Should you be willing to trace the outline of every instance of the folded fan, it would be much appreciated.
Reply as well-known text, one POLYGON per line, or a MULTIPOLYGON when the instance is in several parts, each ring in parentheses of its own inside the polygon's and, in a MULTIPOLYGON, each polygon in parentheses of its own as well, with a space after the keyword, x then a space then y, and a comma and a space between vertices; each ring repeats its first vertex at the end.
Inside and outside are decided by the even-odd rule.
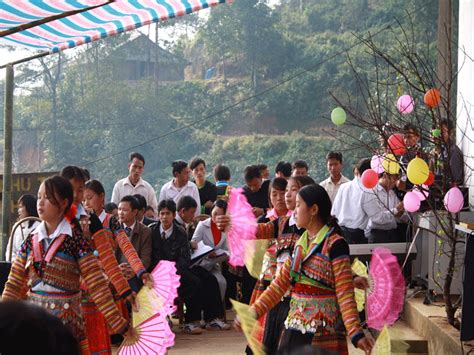
POLYGON ((262 331, 260 323, 256 319, 251 316, 250 310, 250 306, 236 301, 231 299, 231 302, 239 318, 241 325, 241 327, 249 346, 255 355, 264 355, 265 353, 263 348, 263 344, 257 340, 257 334, 262 331))
MULTIPOLYGON (((362 277, 368 278, 368 274, 367 267, 357 258, 356 257, 352 265, 352 272, 356 275, 362 277)), ((357 306, 358 313, 365 309, 365 296, 366 298, 365 290, 362 290, 358 288, 354 288, 355 295, 355 299, 357 306)))
POLYGON ((245 250, 246 245, 242 242, 245 240, 252 240, 256 239, 257 223, 251 207, 243 193, 243 189, 239 188, 234 188, 230 191, 227 211, 231 218, 231 224, 227 233, 227 237, 230 253, 229 263, 233 266, 244 266, 245 250))

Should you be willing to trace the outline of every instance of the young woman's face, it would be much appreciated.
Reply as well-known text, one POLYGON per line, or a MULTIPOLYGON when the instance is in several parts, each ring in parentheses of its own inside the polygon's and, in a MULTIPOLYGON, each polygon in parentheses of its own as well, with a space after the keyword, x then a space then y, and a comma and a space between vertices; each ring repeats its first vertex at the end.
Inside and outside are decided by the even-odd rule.
POLYGON ((67 201, 66 199, 60 202, 61 206, 55 205, 55 196, 48 196, 46 190, 45 185, 41 184, 38 192, 37 207, 38 215, 40 219, 46 222, 54 221, 60 216, 64 214, 65 207, 67 206, 67 201))
POLYGON ((216 206, 212 209, 211 216, 213 222, 216 223, 216 217, 222 215, 224 215, 224 209, 216 206))
POLYGON ((297 194, 296 199, 296 206, 294 212, 294 217, 298 228, 304 228, 306 229, 311 222, 312 218, 311 217, 311 210, 307 205, 303 199, 297 194))
POLYGON ((298 192, 300 188, 294 179, 289 179, 288 182, 285 193, 285 203, 288 210, 293 210, 295 209, 296 199, 297 192, 298 192))
POLYGON ((74 196, 73 199, 73 203, 77 205, 81 204, 83 202, 83 198, 85 186, 85 182, 81 180, 74 178, 69 180, 73 188, 73 192, 74 196))
POLYGON ((25 206, 24 206, 22 202, 19 202, 18 207, 18 215, 20 219, 21 219, 25 218, 29 216, 25 206))
POLYGON ((280 190, 273 188, 271 188, 270 196, 270 200, 272 205, 275 210, 279 212, 283 212, 287 209, 285 201, 285 191, 280 190))
POLYGON ((98 194, 92 190, 88 189, 85 189, 84 194, 84 201, 83 201, 85 209, 90 209, 94 210, 95 213, 98 213, 102 211, 104 204, 104 194, 98 194))

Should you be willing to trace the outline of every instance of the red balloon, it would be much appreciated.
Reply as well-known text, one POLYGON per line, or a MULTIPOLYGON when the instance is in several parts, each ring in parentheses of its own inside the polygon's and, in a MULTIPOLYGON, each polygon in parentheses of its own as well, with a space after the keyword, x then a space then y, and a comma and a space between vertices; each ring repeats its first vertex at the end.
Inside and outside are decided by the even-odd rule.
POLYGON ((424 101, 425 105, 431 108, 438 106, 441 101, 441 95, 439 90, 435 88, 432 88, 425 93, 424 97, 424 101))
POLYGON ((402 155, 406 153, 406 147, 403 139, 403 135, 401 134, 393 134, 389 137, 388 142, 388 144, 393 154, 398 155, 402 155))
POLYGON ((372 169, 368 169, 363 172, 363 173, 361 177, 361 181, 364 187, 371 189, 375 187, 377 185, 378 181, 378 176, 377 172, 372 169))
POLYGON ((435 177, 434 173, 430 171, 427 179, 424 183, 425 185, 429 186, 433 184, 435 179, 435 177))

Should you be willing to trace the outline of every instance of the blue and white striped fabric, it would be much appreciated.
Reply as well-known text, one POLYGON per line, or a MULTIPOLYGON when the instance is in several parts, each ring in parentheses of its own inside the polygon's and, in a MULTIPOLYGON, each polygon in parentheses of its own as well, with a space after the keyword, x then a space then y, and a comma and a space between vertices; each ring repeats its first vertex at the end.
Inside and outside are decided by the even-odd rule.
POLYGON ((9 45, 15 45, 52 53, 77 46, 120 33, 132 30, 151 23, 161 21, 191 13, 206 8, 230 1, 221 0, 117 0, 112 2, 96 0, 68 0, 64 1, 54 0, 0 0, 0 42, 9 45), (3 32, 11 29, 66 12, 81 10, 100 5, 98 7, 10 34, 3 32))

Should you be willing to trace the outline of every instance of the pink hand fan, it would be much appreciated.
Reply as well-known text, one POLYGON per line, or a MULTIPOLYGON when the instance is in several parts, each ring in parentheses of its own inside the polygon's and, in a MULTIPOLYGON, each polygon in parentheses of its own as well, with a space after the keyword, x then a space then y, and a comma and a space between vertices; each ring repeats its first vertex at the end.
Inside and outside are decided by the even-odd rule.
POLYGON ((256 237, 257 223, 251 207, 243 193, 243 189, 239 188, 233 188, 230 192, 227 211, 231 218, 231 225, 229 230, 227 233, 227 237, 230 253, 229 263, 233 266, 244 266, 245 248, 247 244, 243 241, 250 240, 254 240, 256 237))
POLYGON ((165 354, 168 348, 174 345, 174 335, 169 327, 168 322, 165 316, 161 314, 156 314, 135 328, 134 327, 135 332, 132 334, 128 334, 121 345, 118 352, 119 355, 142 355, 165 354))
POLYGON ((369 279, 371 286, 367 298, 367 323, 369 327, 380 330, 386 325, 390 325, 396 322, 403 307, 405 294, 405 281, 396 257, 392 255, 390 249, 378 247, 374 249, 370 265, 369 275, 369 279))
POLYGON ((180 285, 180 277, 177 273, 175 262, 163 260, 162 259, 151 273, 154 282, 153 289, 162 301, 163 303, 163 313, 167 315, 171 313, 173 309, 174 305, 174 301, 178 296, 178 289, 180 285))

